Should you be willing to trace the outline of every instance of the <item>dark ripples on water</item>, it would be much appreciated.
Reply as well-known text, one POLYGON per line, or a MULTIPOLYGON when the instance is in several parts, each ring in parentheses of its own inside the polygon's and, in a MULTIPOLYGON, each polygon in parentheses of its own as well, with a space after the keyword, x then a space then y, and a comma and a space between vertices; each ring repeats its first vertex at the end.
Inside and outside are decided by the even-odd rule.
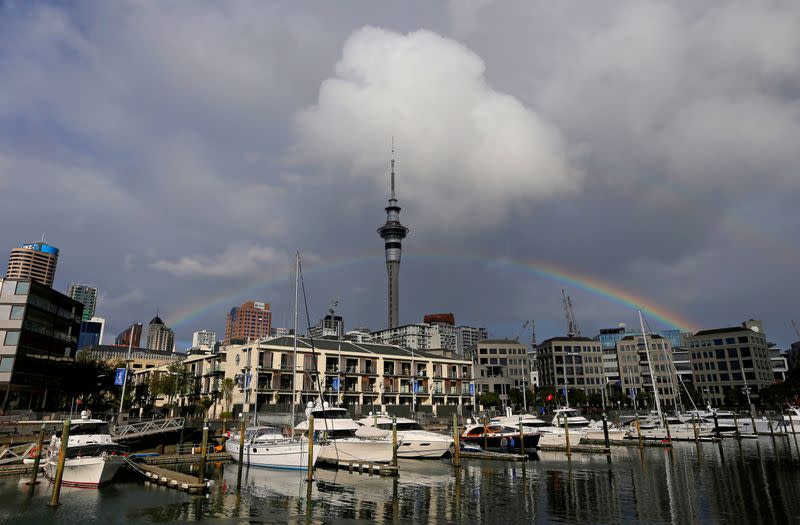
POLYGON ((45 482, 30 490, 19 477, 0 478, 0 523, 161 523, 184 522, 220 523, 309 523, 388 522, 401 524, 486 523, 800 523, 800 454, 793 440, 763 438, 741 442, 727 441, 722 445, 678 443, 673 450, 635 447, 616 448, 610 461, 603 455, 574 454, 570 462, 561 453, 542 453, 528 464, 466 460, 458 476, 446 461, 401 461, 400 479, 319 469, 309 495, 303 474, 250 468, 244 472, 242 492, 235 491, 237 465, 213 466, 211 473, 217 484, 207 497, 192 496, 132 478, 97 491, 64 488, 59 509, 48 508, 50 485, 45 482))

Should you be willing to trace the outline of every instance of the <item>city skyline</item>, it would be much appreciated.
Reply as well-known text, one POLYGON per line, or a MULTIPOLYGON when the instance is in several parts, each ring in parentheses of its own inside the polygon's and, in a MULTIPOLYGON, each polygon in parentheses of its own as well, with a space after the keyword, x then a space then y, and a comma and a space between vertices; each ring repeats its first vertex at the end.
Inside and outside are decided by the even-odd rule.
POLYGON ((382 329, 386 322, 386 264, 374 230, 385 218, 376 203, 385 202, 388 152, 395 136, 404 224, 414 233, 404 240, 399 324, 418 323, 426 312, 454 311, 458 323, 487 327, 492 337, 514 337, 525 320, 535 319, 539 340, 565 332, 559 290, 567 287, 584 333, 636 319, 634 304, 646 308, 652 328, 735 326, 747 318, 762 319, 770 339, 784 348, 798 339, 790 324, 797 311, 800 220, 795 212, 800 164, 794 143, 800 124, 789 87, 800 81, 794 57, 780 52, 796 45, 800 7, 732 4, 708 10, 703 2, 682 5, 552 3, 480 4, 471 5, 327 6, 233 4, 220 6, 10 4, 0 7, 1 70, 10 81, 0 86, 0 183, 7 198, 0 210, 0 247, 7 252, 44 232, 60 250, 54 288, 65 293, 70 282, 90 282, 100 289, 96 314, 107 319, 106 333, 115 334, 159 309, 184 349, 197 329, 208 328, 222 334, 227 310, 248 300, 270 301, 275 326, 291 326, 293 253, 302 251, 312 325, 324 316, 328 302, 337 297, 346 325, 382 329), (744 19, 766 38, 757 46, 740 25, 744 19))

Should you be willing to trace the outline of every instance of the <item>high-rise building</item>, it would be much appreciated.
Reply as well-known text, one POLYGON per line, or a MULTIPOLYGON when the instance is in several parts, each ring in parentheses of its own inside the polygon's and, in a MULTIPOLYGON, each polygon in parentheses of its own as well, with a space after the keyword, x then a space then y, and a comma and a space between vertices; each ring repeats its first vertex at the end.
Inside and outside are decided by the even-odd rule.
POLYGON ((571 337, 557 337, 548 339, 537 345, 536 353, 538 378, 540 387, 557 389, 561 396, 565 385, 571 389, 578 388, 583 390, 587 395, 592 394, 600 395, 606 384, 603 364, 601 343, 585 337, 575 336, 571 337))
POLYGON ((486 328, 481 328, 465 326, 459 326, 455 328, 456 342, 456 353, 460 355, 465 355, 465 350, 483 340, 488 339, 488 332, 486 328))
POLYGON ((40 410, 46 408, 62 408, 70 403, 61 396, 72 378, 77 339, 82 315, 82 305, 61 293, 32 279, 0 279, 0 410, 40 410))
POLYGON ((324 318, 319 321, 316 325, 309 330, 311 337, 318 338, 323 338, 342 339, 344 335, 344 328, 342 316, 331 314, 327 314, 324 318))
POLYGON ((508 395, 512 387, 520 389, 527 388, 528 374, 527 358, 525 345, 513 340, 503 339, 499 340, 483 340, 473 345, 466 350, 465 357, 473 362, 476 393, 493 392, 498 394, 504 405, 508 403, 508 395))
POLYGON ((444 313, 440 314, 426 314, 422 322, 437 327, 440 337, 441 348, 453 352, 457 352, 457 345, 455 323, 455 319, 453 313, 444 313))
MULTIPOLYGON (((632 398, 644 393, 649 397, 654 394, 654 379, 658 390, 660 403, 663 408, 677 408, 680 395, 680 388, 678 376, 674 361, 674 353, 670 339, 657 334, 647 334, 647 347, 644 338, 641 334, 624 336, 616 342, 616 351, 618 364, 619 380, 618 384, 622 392, 632 398)), ((655 404, 651 404, 651 408, 655 408, 655 404)))
POLYGON ((84 307, 83 314, 83 320, 88 320, 92 318, 96 311, 96 306, 98 289, 95 286, 72 283, 69 288, 68 295, 73 299, 82 303, 84 307))
POLYGON ((418 350, 437 349, 441 348, 441 339, 439 333, 438 327, 423 323, 404 325, 371 333, 374 342, 386 344, 395 345, 412 350, 418 350))
POLYGON ((77 349, 82 350, 88 348, 95 348, 102 345, 102 341, 104 332, 105 318, 93 317, 91 319, 81 321, 79 334, 78 337, 77 349))
POLYGON ((168 352, 174 350, 174 332, 166 326, 158 315, 150 321, 148 328, 147 343, 147 348, 154 350, 168 352))
POLYGON ((6 276, 9 279, 30 279, 45 285, 52 287, 54 279, 59 252, 58 248, 42 242, 24 243, 18 248, 12 249, 9 258, 8 268, 6 276))
POLYGON ((192 338, 192 348, 197 348, 208 347, 208 349, 213 350, 217 342, 216 338, 216 334, 214 331, 206 330, 199 330, 201 331, 194 332, 192 338))
POLYGON ((245 342, 249 340, 255 340, 268 337, 271 331, 271 312, 269 303, 249 301, 231 309, 227 317, 226 328, 225 344, 230 344, 233 342, 245 342))
POLYGON ((130 346, 134 348, 138 348, 141 347, 141 337, 143 328, 142 323, 135 323, 115 337, 115 345, 122 346, 130 346))
POLYGON ((395 193, 395 169, 394 150, 392 150, 389 205, 385 209, 387 216, 385 224, 377 230, 385 245, 385 257, 388 274, 388 329, 397 328, 399 321, 399 272, 401 257, 402 240, 407 236, 409 229, 400 223, 399 216, 401 209, 397 204, 395 193))

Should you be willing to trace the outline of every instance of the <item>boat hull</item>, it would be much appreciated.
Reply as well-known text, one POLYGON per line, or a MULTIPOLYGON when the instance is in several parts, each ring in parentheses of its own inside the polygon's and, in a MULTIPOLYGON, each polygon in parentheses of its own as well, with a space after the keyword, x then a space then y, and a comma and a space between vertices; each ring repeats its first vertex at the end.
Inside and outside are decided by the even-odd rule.
MULTIPOLYGON (((485 450, 497 452, 512 452, 521 450, 521 442, 519 434, 488 434, 484 440, 484 436, 462 436, 461 440, 467 443, 478 445, 485 450)), ((538 445, 539 445, 541 434, 537 433, 533 434, 524 434, 524 447, 527 452, 533 452, 538 445)))
POLYGON ((327 441, 318 445, 320 451, 318 461, 329 463, 334 463, 354 461, 374 463, 388 463, 392 461, 393 457, 392 443, 387 440, 374 440, 354 438, 346 438, 327 441))
MULTIPOLYGON (((95 488, 111 482, 125 460, 122 456, 112 455, 104 455, 69 459, 65 460, 61 483, 64 486, 82 488, 95 488)), ((45 464, 44 469, 45 476, 51 481, 55 479, 57 468, 57 457, 49 459, 45 464)))
MULTIPOLYGON (((304 442, 288 442, 286 443, 258 443, 247 445, 244 450, 243 457, 243 465, 286 470, 307 470, 309 457, 308 452, 308 444, 304 442)), ((234 461, 238 462, 239 456, 239 449, 238 442, 233 443, 229 441, 226 445, 226 450, 232 457, 234 461)), ((315 445, 312 452, 312 466, 318 460, 320 453, 320 447, 315 445)))
POLYGON ((440 458, 449 451, 453 441, 444 439, 423 439, 400 437, 402 441, 398 448, 398 457, 406 459, 423 459, 440 458))

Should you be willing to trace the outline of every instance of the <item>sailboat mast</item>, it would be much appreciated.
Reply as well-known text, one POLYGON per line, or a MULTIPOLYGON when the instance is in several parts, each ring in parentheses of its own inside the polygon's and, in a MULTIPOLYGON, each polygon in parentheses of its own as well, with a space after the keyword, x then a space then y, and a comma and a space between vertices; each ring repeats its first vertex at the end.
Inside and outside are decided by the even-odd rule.
POLYGON ((656 408, 659 418, 662 419, 662 414, 659 394, 657 384, 657 377, 651 362, 648 342, 644 327, 643 319, 641 310, 638 311, 642 336, 644 341, 646 357, 652 381, 653 381, 653 386, 656 408))
POLYGON ((294 318, 293 356, 292 361, 292 409, 291 413, 292 417, 292 429, 294 429, 296 414, 296 394, 297 356, 297 341, 298 319, 298 292, 299 270, 300 257, 299 252, 296 252, 295 279, 294 318))

